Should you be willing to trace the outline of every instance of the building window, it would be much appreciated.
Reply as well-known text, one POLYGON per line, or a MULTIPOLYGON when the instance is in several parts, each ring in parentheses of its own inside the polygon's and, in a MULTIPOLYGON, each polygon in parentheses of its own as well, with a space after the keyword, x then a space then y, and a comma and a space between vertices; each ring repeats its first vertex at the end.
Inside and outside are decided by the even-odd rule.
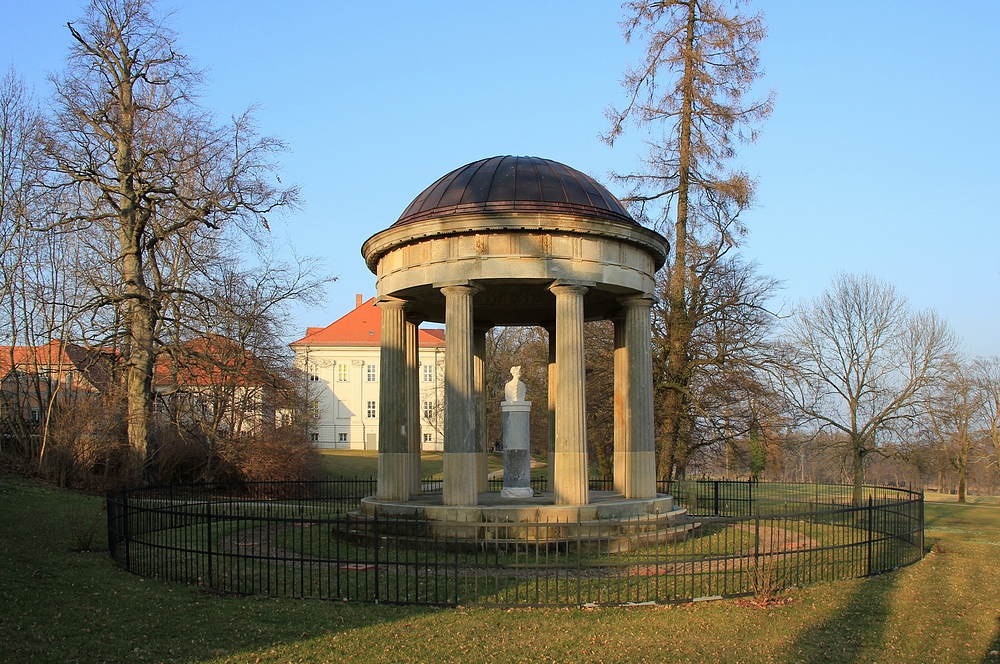
POLYGON ((433 416, 433 407, 434 405, 432 401, 423 401, 423 416, 425 420, 432 420, 433 416))
POLYGON ((428 443, 434 442, 433 441, 433 435, 429 433, 424 433, 423 436, 423 442, 428 443))
POLYGON ((366 413, 368 418, 376 418, 376 401, 372 400, 367 401, 367 406, 366 413))
POLYGON ((346 443, 349 442, 348 435, 348 433, 339 433, 338 436, 338 442, 342 443, 346 443))
POLYGON ((377 366, 374 364, 367 364, 367 382, 376 382, 377 378, 377 366))
POLYGON ((423 382, 433 382, 434 378, 434 366, 431 364, 423 364, 423 382))
POLYGON ((29 413, 29 417, 30 421, 35 422, 39 422, 40 418, 40 412, 38 408, 31 408, 29 413))
POLYGON ((310 441, 313 442, 319 442, 319 434, 317 433, 310 433, 310 441))
POLYGON ((338 364, 338 382, 348 382, 349 378, 348 368, 349 370, 348 364, 338 364))

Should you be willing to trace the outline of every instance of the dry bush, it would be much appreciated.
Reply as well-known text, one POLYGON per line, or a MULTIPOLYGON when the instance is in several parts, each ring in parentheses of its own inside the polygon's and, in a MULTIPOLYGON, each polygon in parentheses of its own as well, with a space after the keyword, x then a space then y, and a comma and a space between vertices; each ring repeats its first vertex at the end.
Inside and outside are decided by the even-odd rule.
POLYGON ((785 588, 785 574, 773 557, 768 555, 763 555, 748 558, 748 569, 752 585, 753 595, 751 602, 757 606, 765 607, 775 602, 778 594, 785 588))
POLYGON ((139 478, 139 468, 127 445, 120 404, 108 397, 94 396, 57 401, 53 406, 44 436, 44 441, 38 465, 38 472, 44 478, 62 487, 71 487, 94 492, 102 492, 134 483, 139 478))
POLYGON ((220 481, 225 482, 238 481, 243 478, 239 470, 221 454, 222 442, 214 441, 201 431, 186 429, 171 423, 163 423, 154 429, 157 449, 158 479, 164 483, 210 482, 220 481))
POLYGON ((104 520, 104 513, 101 507, 96 508, 90 503, 79 500, 69 512, 69 528, 73 545, 70 550, 76 552, 91 552, 95 535, 104 520))
POLYGON ((294 427, 269 428, 252 435, 229 437, 216 435, 211 439, 203 432, 167 424, 156 428, 158 452, 158 473, 160 481, 165 483, 198 482, 290 481, 316 478, 319 474, 320 463, 319 456, 310 442, 306 432, 294 427))
POLYGON ((242 437, 225 442, 223 456, 236 467, 245 481, 289 481, 314 479, 319 476, 320 460, 318 453, 308 439, 307 433, 295 427, 283 427, 271 429, 266 429, 255 436, 242 437))

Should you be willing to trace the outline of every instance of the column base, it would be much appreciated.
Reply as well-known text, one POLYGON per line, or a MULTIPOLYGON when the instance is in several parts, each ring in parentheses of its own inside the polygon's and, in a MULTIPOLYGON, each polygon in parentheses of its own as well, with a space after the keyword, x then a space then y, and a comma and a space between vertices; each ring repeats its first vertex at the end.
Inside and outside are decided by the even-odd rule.
POLYGON ((626 458, 625 488, 624 495, 626 499, 644 500, 653 498, 657 495, 656 490, 655 465, 655 452, 633 452, 625 454, 626 458))
POLYGON ((451 506, 473 506, 478 504, 478 469, 479 465, 478 454, 474 452, 465 453, 445 452, 443 462, 443 504, 451 506))
POLYGON ((378 455, 378 479, 376 496, 378 500, 387 501, 405 501, 409 499, 409 484, 410 480, 409 473, 410 468, 409 453, 393 453, 380 451, 378 455))
POLYGON ((589 502, 588 495, 587 455, 583 453, 565 453, 555 452, 555 459, 557 470, 553 491, 555 505, 585 505, 589 502))

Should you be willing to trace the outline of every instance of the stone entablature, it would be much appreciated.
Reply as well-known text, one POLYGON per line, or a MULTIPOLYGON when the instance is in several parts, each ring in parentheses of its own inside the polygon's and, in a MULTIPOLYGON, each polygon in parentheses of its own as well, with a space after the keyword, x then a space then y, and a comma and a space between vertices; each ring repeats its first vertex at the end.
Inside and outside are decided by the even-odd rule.
MULTIPOLYGON (((479 282, 520 280, 540 282, 566 279, 593 284, 598 292, 588 295, 588 306, 599 299, 598 294, 652 293, 654 286, 653 274, 665 261, 666 247, 661 235, 635 224, 567 216, 545 217, 529 213, 485 218, 473 215, 415 222, 388 229, 368 240, 362 249, 371 270, 377 274, 379 294, 401 293, 433 284, 466 280, 479 282)), ((519 296, 513 298, 517 305, 496 324, 530 324, 545 323, 527 300, 519 296)), ((430 320, 443 320, 443 302, 422 302, 419 294, 409 294, 415 310, 420 310, 430 320)), ((612 310, 617 305, 607 304, 598 308, 612 310)))

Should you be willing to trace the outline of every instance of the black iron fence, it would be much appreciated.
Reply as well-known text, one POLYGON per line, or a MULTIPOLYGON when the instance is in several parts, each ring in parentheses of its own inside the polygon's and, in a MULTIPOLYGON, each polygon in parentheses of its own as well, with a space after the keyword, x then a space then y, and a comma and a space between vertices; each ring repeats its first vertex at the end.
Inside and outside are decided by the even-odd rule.
MULTIPOLYGON (((506 522, 447 524, 405 519, 367 518, 356 513, 362 497, 375 493, 374 479, 286 483, 179 485, 135 489, 107 495, 110 555, 126 569, 142 576, 197 584, 221 592, 373 602, 434 604, 565 605, 692 601, 697 599, 769 593, 785 587, 882 573, 919 560, 923 552, 923 495, 900 488, 866 486, 864 504, 853 505, 851 486, 690 480, 659 485, 689 512, 680 519, 653 515, 619 521, 506 522)), ((425 490, 434 491, 434 481, 427 480, 425 490)))

